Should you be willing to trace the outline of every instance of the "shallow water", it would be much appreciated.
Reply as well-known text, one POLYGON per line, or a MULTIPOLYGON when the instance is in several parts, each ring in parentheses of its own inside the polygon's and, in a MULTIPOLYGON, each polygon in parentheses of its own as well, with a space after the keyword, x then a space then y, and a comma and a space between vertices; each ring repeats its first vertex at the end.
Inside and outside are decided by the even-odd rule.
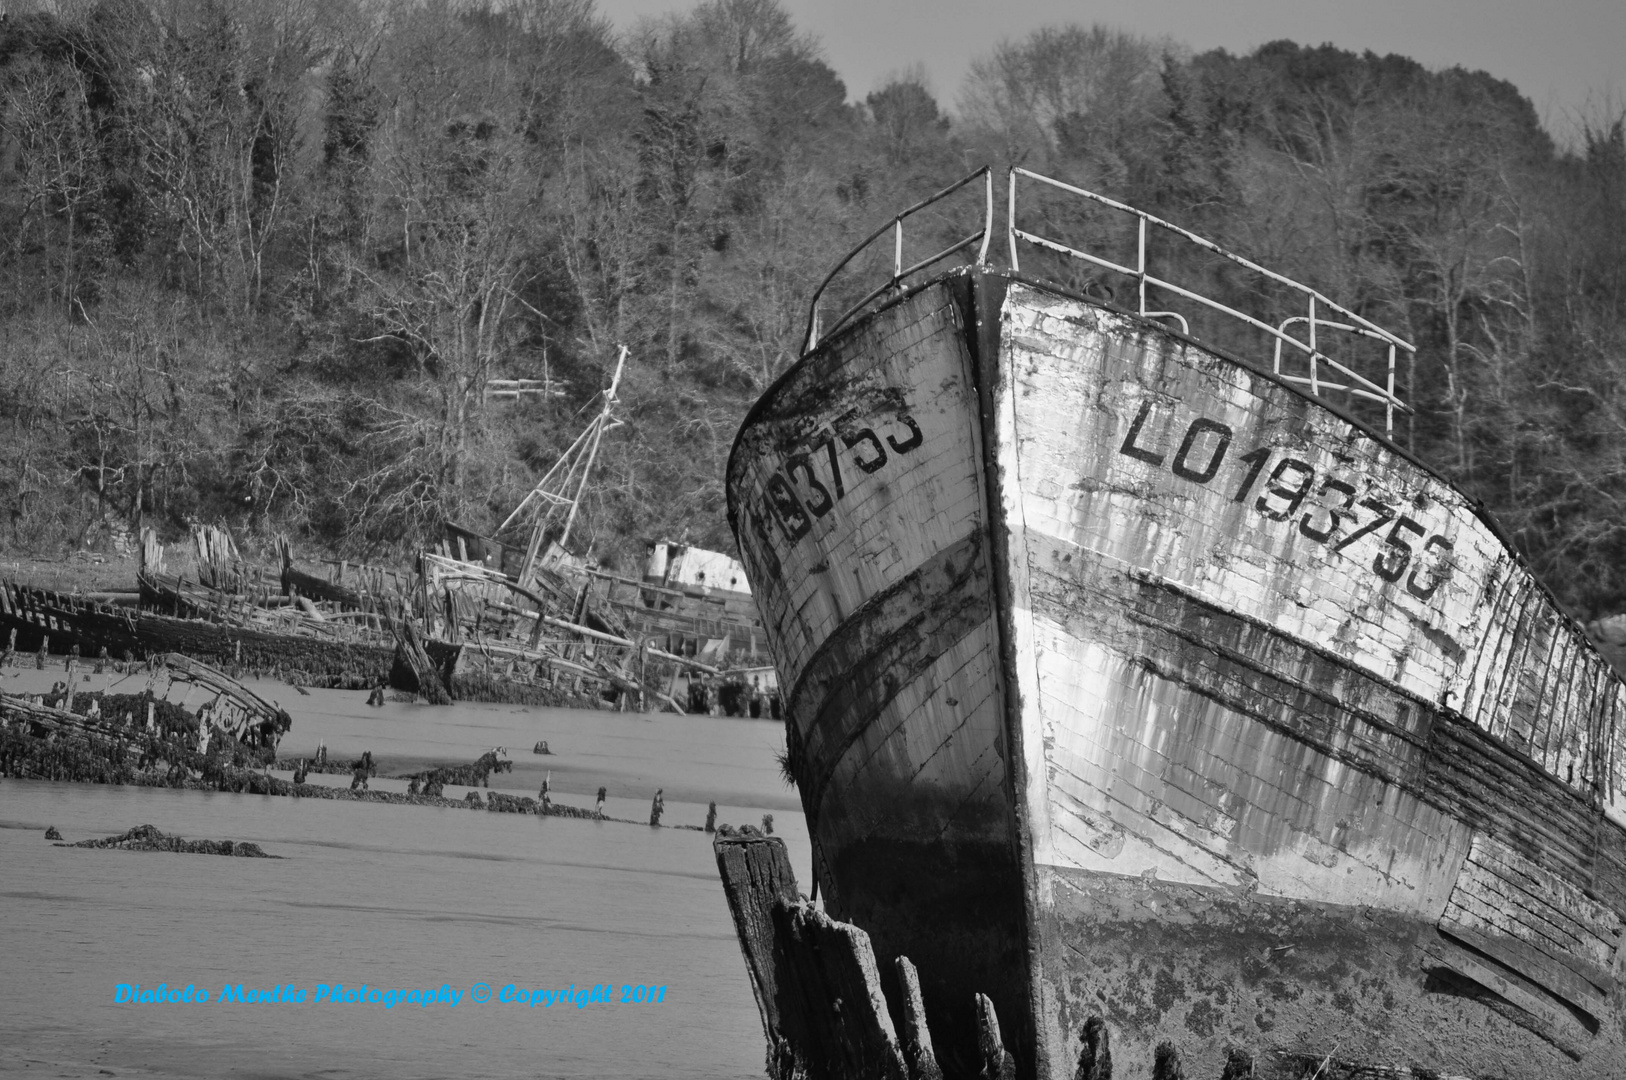
MULTIPOLYGON (((759 1077, 764 1063, 761 1026, 705 834, 685 829, 408 806, 8 780, 0 781, 0 955, 10 986, 0 1017, 0 1070, 46 1075, 377 1076, 759 1077), (467 994, 473 983, 548 989, 611 984, 618 1004, 537 1008, 496 1002, 433 1006, 311 1003, 319 983, 382 989, 450 986, 467 994), (111 835, 143 822, 187 837, 254 841, 282 861, 56 848, 40 837, 53 823, 69 841, 111 835), (210 992, 209 1004, 115 1004, 117 983, 194 985, 210 992), (308 991, 305 1004, 223 1004, 214 1000, 225 983, 251 989, 290 983, 308 991), (623 985, 667 987, 659 1005, 619 1004, 623 985)), ((517 769, 491 778, 493 787, 531 796, 548 769, 555 800, 589 806, 600 783, 610 788, 607 813, 647 821, 650 795, 664 786, 667 825, 699 825, 712 798, 723 822, 756 823, 769 811, 804 877, 809 858, 805 826, 773 758, 783 741, 778 723, 465 705, 441 709, 398 703, 368 710, 360 693, 313 691, 308 697, 269 682, 258 688, 288 707, 296 722, 281 749, 295 755, 325 742, 333 759, 373 750, 382 787, 405 787, 382 776, 432 763, 463 763, 496 744, 509 746, 517 769), (532 756, 530 746, 545 737, 555 755, 532 756)), ((45 689, 30 672, 4 679, 5 689, 45 689)))

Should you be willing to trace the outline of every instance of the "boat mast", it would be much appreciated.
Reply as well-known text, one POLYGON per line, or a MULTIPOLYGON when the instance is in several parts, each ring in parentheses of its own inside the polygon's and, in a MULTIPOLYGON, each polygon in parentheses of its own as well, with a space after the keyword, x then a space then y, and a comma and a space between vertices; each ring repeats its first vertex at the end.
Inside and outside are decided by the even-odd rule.
POLYGON ((545 533, 558 511, 564 511, 564 525, 558 541, 561 547, 566 543, 574 524, 604 432, 620 423, 611 416, 628 349, 623 345, 601 410, 498 529, 499 534, 515 521, 534 499, 546 504, 534 524, 518 580, 523 586, 530 580, 545 533))

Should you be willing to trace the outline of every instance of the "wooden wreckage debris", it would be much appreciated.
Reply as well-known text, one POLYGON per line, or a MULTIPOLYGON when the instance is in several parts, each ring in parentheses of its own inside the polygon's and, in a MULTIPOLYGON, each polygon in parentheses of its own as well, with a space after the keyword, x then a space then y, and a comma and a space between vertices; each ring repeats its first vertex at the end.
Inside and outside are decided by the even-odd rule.
POLYGON ((290 682, 349 689, 372 688, 387 680, 394 662, 394 644, 379 635, 347 634, 318 636, 254 621, 233 619, 220 614, 210 618, 186 618, 96 602, 85 598, 0 580, 0 631, 14 651, 72 655, 128 664, 162 654, 181 654, 224 668, 283 678, 290 682))
POLYGON ((573 446, 510 516, 509 524, 529 514, 529 540, 522 552, 447 521, 436 551, 421 552, 411 573, 331 559, 332 580, 298 569, 288 537, 276 539, 276 568, 249 564, 225 528, 202 524, 191 528, 190 576, 169 570, 165 549, 151 529, 142 531, 138 612, 18 584, 0 583, 0 634, 9 631, 12 647, 132 662, 161 652, 186 654, 232 671, 279 677, 300 686, 376 690, 386 685, 421 695, 434 705, 459 700, 685 712, 675 694, 681 672, 723 676, 722 667, 682 655, 741 637, 749 643, 752 662, 761 667, 754 622, 738 634, 740 615, 707 589, 676 590, 632 581, 635 601, 615 597, 616 576, 594 571, 566 548, 603 434, 618 425, 611 414, 627 352, 623 347, 600 411, 573 446), (712 623, 671 607, 689 599, 728 617, 712 623))
POLYGON ((191 784, 238 789, 234 773, 266 767, 275 760, 277 742, 292 724, 288 714, 220 671, 184 656, 164 655, 149 661, 147 685, 141 693, 85 692, 67 688, 45 696, 0 694, 0 773, 16 777, 175 787, 191 784), (204 690, 205 699, 195 711, 184 707, 194 687, 204 690), (178 701, 169 699, 177 683, 185 687, 178 701), (160 678, 168 680, 163 693, 157 693, 160 678))
POLYGON ((206 649, 208 659, 223 663, 228 649, 232 665, 281 676, 297 683, 349 689, 371 689, 387 682, 395 665, 395 629, 407 609, 403 580, 380 570, 374 577, 380 588, 358 591, 335 585, 323 589, 321 579, 293 570, 291 548, 286 538, 278 538, 281 573, 243 561, 225 530, 214 527, 194 527, 195 580, 167 572, 165 551, 148 529, 143 535, 143 561, 139 573, 144 631, 147 617, 166 616, 192 627, 192 637, 206 639, 184 650, 195 655, 206 649), (382 587, 385 581, 395 584, 394 591, 382 587))
MULTIPOLYGON (((713 849, 766 1036, 769 1080, 1016 1080, 1016 1065, 989 997, 975 994, 977 1060, 950 1063, 938 1061, 915 965, 902 955, 886 966, 877 960, 867 933, 855 925, 834 920, 800 894, 783 841, 749 827, 714 838, 713 849)), ((1339 1060, 1334 1057, 1277 1052, 1254 1054, 1244 1047, 1232 1047, 1216 1080, 1415 1080, 1420 1074, 1408 1067, 1387 1067, 1339 1060)), ((1109 1027, 1099 1015, 1086 1018, 1069 1074, 1073 1080, 1140 1080, 1113 1068, 1109 1027)), ((1158 1046, 1148 1080, 1200 1080, 1185 1070, 1178 1047, 1166 1041, 1158 1046)), ((1429 1073, 1430 1080, 1464 1080, 1468 1078, 1429 1073)))
POLYGON ((242 564, 225 533, 196 531, 197 580, 166 573, 163 546, 147 531, 141 575, 141 610, 0 581, 0 640, 14 653, 65 654, 97 659, 98 667, 139 662, 159 654, 191 656, 236 674, 277 677, 299 686, 373 690, 386 685, 421 695, 433 705, 459 700, 587 707, 661 707, 684 711, 666 685, 680 668, 716 674, 718 669, 636 640, 622 625, 597 616, 583 595, 554 582, 532 590, 478 566, 425 554, 414 579, 377 567, 335 564, 354 586, 295 571, 288 541, 279 543, 280 575, 242 564))
POLYGON ((223 840, 187 840, 179 836, 167 835, 149 823, 129 829, 122 834, 101 839, 89 839, 73 843, 57 842, 54 846, 70 848, 113 848, 133 851, 166 852, 258 858, 282 858, 268 853, 252 842, 223 840))
POLYGON ((154 658, 150 663, 155 668, 162 667, 173 681, 189 683, 214 693, 216 699, 199 712, 200 719, 213 723, 240 740, 246 740, 252 726, 258 726, 264 732, 274 732, 274 736, 259 740, 259 744, 275 749, 275 739, 291 727, 290 715, 276 703, 267 701, 243 684, 214 668, 184 655, 172 653, 154 658))
MULTIPOLYGON (((504 750, 499 749, 487 752, 470 764, 462 766, 443 766, 414 773, 404 774, 396 778, 413 781, 413 791, 420 789, 429 794, 438 794, 446 784, 471 787, 489 787, 489 779, 492 773, 512 772, 513 764, 504 750)), ((491 797, 496 797, 501 793, 491 793, 491 797)), ((534 804, 534 799, 525 801, 534 804)))
MULTIPOLYGON (((103 783, 461 809, 635 824, 630 819, 609 817, 591 808, 494 791, 469 791, 459 800, 442 795, 443 784, 484 784, 492 771, 511 771, 511 761, 492 751, 467 766, 440 768, 408 777, 416 781, 407 792, 368 790, 364 779, 372 773, 366 761, 344 763, 301 759, 277 761, 273 747, 251 747, 210 723, 206 738, 195 715, 169 701, 147 695, 102 695, 76 694, 72 710, 55 701, 0 693, 0 776, 59 781, 103 783), (350 788, 305 782, 307 773, 356 773, 350 788), (271 767, 294 769, 294 780, 270 775, 271 767)), ((183 841, 131 831, 123 836, 65 846, 123 847, 152 842, 145 850, 169 850, 221 854, 250 854, 223 849, 226 841, 183 841)), ((209 685, 199 674, 224 680, 224 675, 198 672, 194 666, 189 681, 209 685)))
POLYGON ((435 636, 425 648, 436 659, 452 654, 439 665, 453 698, 496 701, 490 691, 507 683, 551 689, 554 697, 526 698, 543 704, 580 703, 585 686, 603 688, 592 697, 613 696, 618 707, 645 710, 657 704, 682 713, 684 708, 663 687, 677 669, 715 671, 711 666, 667 652, 630 636, 629 630, 588 604, 587 589, 569 590, 543 567, 530 574, 534 589, 484 565, 427 552, 420 557, 424 597, 422 611, 435 636))
POLYGON ((430 657, 413 621, 405 618, 401 624, 401 633, 397 640, 398 665, 402 660, 410 670, 415 690, 431 704, 438 705, 450 704, 451 697, 447 687, 447 680, 430 657))

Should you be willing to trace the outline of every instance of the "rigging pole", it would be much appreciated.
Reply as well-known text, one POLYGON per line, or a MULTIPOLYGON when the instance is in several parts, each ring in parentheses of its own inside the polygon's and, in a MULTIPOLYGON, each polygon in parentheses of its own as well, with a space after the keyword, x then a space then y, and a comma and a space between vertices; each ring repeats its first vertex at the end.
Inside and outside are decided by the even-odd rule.
POLYGON ((529 585, 546 531, 560 513, 565 520, 557 543, 563 548, 572 530, 604 432, 620 424, 612 415, 620 379, 629 350, 624 344, 620 349, 616 366, 600 412, 587 426, 536 486, 520 503, 498 529, 499 534, 515 521, 535 501, 545 504, 537 513, 518 580, 523 587, 529 585))

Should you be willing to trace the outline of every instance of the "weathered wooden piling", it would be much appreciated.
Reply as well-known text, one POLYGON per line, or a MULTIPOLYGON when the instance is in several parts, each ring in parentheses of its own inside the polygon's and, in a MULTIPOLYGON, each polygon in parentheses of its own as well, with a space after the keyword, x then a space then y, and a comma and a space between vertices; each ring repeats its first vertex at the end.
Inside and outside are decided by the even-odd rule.
POLYGON ((774 936, 771 909, 778 899, 792 904, 799 899, 794 874, 782 842, 774 843, 750 836, 717 837, 713 846, 725 892, 769 1044, 769 1076, 782 1075, 775 1067, 775 1053, 780 1047, 778 1004, 778 969, 773 954, 774 936))
MULTIPOLYGON (((1082 1030, 1079 1064, 1075 1076, 1076 1080, 1112 1080, 1112 1061, 1109 1031, 1100 1017, 1092 1016, 1086 1022, 1082 1030)), ((1228 1075, 1222 1080, 1240 1080, 1240 1077, 1233 1078, 1228 1075)))
POLYGON ((975 996, 978 1031, 978 1045, 981 1061, 979 1080, 1016 1080, 1014 1056, 1004 1046, 996 1013, 992 1002, 986 995, 979 993, 975 996))
POLYGON ((451 697, 437 667, 428 655, 423 641, 412 619, 404 617, 400 624, 400 636, 398 640, 398 654, 410 669, 417 684, 417 690, 430 704, 443 705, 451 703, 451 697))
POLYGON ((943 1074, 938 1064, 926 1018, 924 1004, 917 971, 913 963, 906 957, 898 957, 894 965, 900 991, 901 1007, 900 1037, 907 1066, 912 1080, 943 1080, 943 1074))
POLYGON ((775 1080, 804 1076, 811 1080, 916 1080, 906 1063, 879 981, 879 971, 867 934, 853 925, 836 922, 800 897, 783 843, 748 827, 740 834, 716 837, 714 850, 768 1038, 768 1075, 775 1080))

